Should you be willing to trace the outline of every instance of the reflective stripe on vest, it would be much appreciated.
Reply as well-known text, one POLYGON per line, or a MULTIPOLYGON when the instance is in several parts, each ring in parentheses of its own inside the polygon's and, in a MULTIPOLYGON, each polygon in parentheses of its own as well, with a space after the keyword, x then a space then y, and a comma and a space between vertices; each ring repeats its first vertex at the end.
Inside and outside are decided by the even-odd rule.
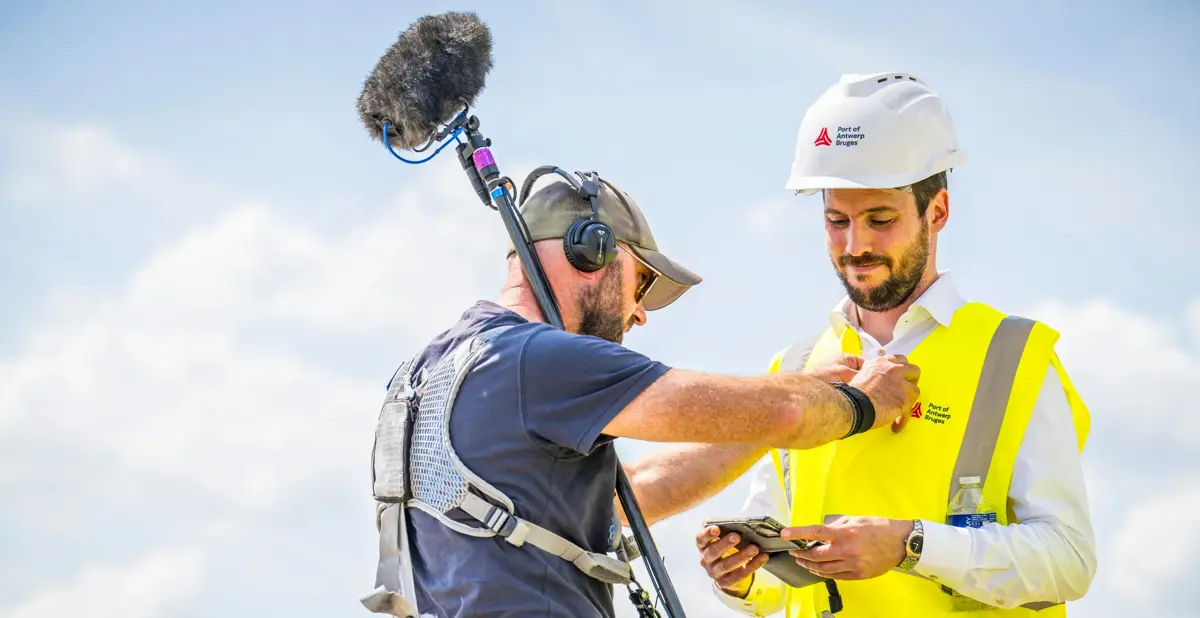
POLYGON ((983 365, 967 427, 960 445, 947 499, 948 504, 960 487, 959 478, 966 476, 979 476, 982 485, 986 485, 987 473, 999 439, 1002 424, 1016 377, 1018 366, 1035 322, 1025 318, 1010 316, 1003 319, 993 335, 983 365))
MULTIPOLYGON (((809 450, 772 453, 779 477, 789 480, 784 488, 792 508, 791 525, 807 525, 835 520, 839 514, 944 521, 946 509, 961 476, 980 476, 986 500, 997 507, 997 522, 1006 526, 1012 515, 1007 510, 1007 495, 1016 453, 1047 369, 1052 366, 1065 376, 1052 350, 1058 334, 1042 324, 1024 318, 1008 317, 984 305, 972 303, 957 311, 949 328, 940 325, 908 358, 922 368, 920 410, 915 409, 904 432, 877 431, 809 450), (878 475, 889 467, 897 471, 885 479, 878 475)), ((873 616, 882 611, 890 616, 949 615, 950 597, 941 591, 940 584, 896 571, 865 582, 838 582, 845 606, 839 617, 873 616)), ((826 356, 840 352, 858 354, 862 346, 852 328, 839 333, 826 330, 808 355, 784 352, 773 364, 770 371, 793 371, 821 363, 826 356)), ((785 591, 786 615, 817 618, 829 607, 822 585, 785 591)), ((1041 603, 988 615, 1065 616, 1065 605, 1041 603)), ((1088 429, 1087 411, 1068 380, 1062 380, 1075 414, 1081 449, 1088 429)))

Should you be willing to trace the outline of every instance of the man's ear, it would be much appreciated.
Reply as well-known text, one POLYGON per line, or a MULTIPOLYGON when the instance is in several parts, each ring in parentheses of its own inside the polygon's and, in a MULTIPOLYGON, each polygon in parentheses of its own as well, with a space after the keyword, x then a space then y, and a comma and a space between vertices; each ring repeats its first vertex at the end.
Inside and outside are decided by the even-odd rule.
POLYGON ((926 212, 929 222, 931 231, 936 232, 940 232, 947 224, 950 213, 949 195, 947 189, 941 189, 933 198, 928 207, 926 212))

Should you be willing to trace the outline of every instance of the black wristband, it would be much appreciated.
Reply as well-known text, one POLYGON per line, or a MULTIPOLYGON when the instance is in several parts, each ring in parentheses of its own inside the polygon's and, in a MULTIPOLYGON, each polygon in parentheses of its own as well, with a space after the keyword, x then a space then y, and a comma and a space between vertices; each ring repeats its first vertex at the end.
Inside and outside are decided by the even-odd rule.
POLYGON ((833 386, 845 395, 852 405, 854 412, 851 430, 843 439, 870 430, 874 425, 876 414, 875 408, 867 396, 859 389, 842 382, 833 382, 833 386))

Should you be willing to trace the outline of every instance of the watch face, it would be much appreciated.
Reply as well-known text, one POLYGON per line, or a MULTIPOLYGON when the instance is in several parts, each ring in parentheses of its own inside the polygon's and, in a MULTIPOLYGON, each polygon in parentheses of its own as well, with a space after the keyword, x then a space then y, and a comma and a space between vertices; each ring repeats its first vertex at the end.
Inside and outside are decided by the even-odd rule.
POLYGON ((915 554, 919 554, 922 552, 923 544, 923 535, 916 535, 911 539, 909 543, 910 551, 915 554))

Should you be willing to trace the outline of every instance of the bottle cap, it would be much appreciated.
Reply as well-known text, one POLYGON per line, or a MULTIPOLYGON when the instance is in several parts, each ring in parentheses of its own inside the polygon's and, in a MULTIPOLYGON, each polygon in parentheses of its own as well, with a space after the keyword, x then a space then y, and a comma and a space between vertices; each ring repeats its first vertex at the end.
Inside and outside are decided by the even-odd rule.
POLYGON ((969 476, 965 477, 960 477, 959 481, 961 485, 976 484, 980 484, 980 477, 976 476, 969 476))

